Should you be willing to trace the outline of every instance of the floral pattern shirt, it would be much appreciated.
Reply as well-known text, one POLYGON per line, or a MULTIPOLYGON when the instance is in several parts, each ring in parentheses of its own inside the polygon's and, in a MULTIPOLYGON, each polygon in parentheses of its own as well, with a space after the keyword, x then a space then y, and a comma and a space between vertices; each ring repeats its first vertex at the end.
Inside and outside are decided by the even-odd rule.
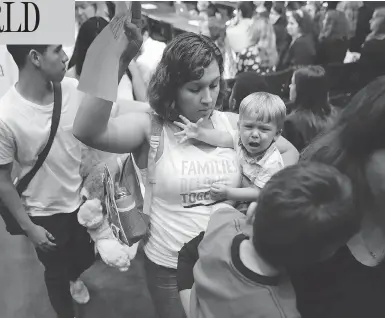
POLYGON ((247 72, 254 72, 261 75, 264 75, 275 71, 275 67, 263 66, 261 64, 262 62, 259 49, 255 44, 242 51, 238 54, 237 59, 237 69, 238 73, 247 72))

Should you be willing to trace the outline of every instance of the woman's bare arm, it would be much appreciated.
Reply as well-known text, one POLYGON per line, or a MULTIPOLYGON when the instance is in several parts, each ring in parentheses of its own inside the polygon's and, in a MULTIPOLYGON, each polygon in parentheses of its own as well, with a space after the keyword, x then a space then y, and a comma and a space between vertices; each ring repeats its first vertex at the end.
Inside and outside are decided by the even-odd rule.
MULTIPOLYGON (((85 94, 77 113, 74 123, 73 130, 74 136, 87 145, 103 151, 118 153, 126 153, 131 152, 139 148, 146 141, 151 126, 150 115, 140 112, 133 112, 126 115, 111 119, 110 118, 112 106, 112 102, 100 98, 85 94)), ((139 26, 141 18, 141 11, 140 2, 133 2, 131 5, 131 11, 132 21, 126 20, 123 25, 128 41, 125 49, 121 54, 120 58, 114 55, 109 56, 107 60, 113 67, 116 62, 119 62, 118 77, 119 83, 128 66, 131 61, 137 53, 142 43, 142 38, 139 26), (117 57, 118 61, 113 61, 117 57)), ((106 56, 101 57, 96 52, 92 52, 92 46, 87 54, 84 66, 89 58, 94 64, 93 68, 89 66, 87 74, 87 69, 83 68, 84 81, 89 78, 92 79, 94 68, 105 62, 106 56)), ((113 82, 106 81, 106 77, 100 76, 94 85, 98 87, 106 86, 106 88, 118 90, 118 87, 111 87, 113 82)), ((112 34, 102 32, 94 41, 97 41, 99 36, 106 36, 105 41, 110 41, 112 34)), ((97 87, 87 87, 85 84, 86 89, 85 92, 92 92, 97 87)), ((115 49, 121 50, 117 42, 112 42, 116 47, 115 49)), ((79 88, 82 82, 81 78, 79 88)))
POLYGON ((281 154, 285 166, 288 166, 293 165, 297 163, 299 159, 299 153, 295 147, 286 139, 281 136, 277 139, 276 144, 277 148, 281 154))
POLYGON ((140 112, 146 113, 151 111, 151 108, 149 104, 144 102, 138 101, 118 99, 116 103, 116 109, 115 114, 117 114, 113 117, 116 117, 127 114, 127 113, 140 112))
POLYGON ((73 133, 75 137, 85 144, 93 148, 108 152, 117 153, 128 153, 133 151, 140 147, 147 139, 151 125, 150 116, 144 112, 130 112, 116 118, 110 119, 112 102, 88 95, 85 95, 79 108, 74 122, 73 133))

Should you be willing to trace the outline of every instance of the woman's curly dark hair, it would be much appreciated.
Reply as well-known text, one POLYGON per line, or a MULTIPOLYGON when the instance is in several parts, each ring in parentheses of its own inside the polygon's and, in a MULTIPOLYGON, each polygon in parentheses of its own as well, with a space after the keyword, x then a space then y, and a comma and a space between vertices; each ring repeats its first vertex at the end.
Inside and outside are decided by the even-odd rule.
POLYGON ((177 110, 173 108, 173 102, 175 101, 178 88, 190 81, 200 79, 204 74, 204 69, 208 67, 214 60, 218 63, 221 77, 220 84, 220 91, 217 99, 216 106, 221 107, 225 93, 225 83, 223 79, 223 58, 220 50, 211 39, 205 36, 198 34, 187 32, 177 36, 168 44, 163 53, 162 58, 157 67, 150 81, 148 89, 148 96, 150 105, 159 115, 168 120, 172 121, 178 119, 178 114, 177 110))

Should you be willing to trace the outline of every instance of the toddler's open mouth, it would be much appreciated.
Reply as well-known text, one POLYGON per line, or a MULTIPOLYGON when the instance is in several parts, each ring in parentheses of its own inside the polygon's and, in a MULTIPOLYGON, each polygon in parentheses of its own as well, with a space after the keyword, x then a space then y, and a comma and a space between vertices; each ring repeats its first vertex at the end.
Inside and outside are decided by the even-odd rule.
POLYGON ((259 147, 261 145, 257 142, 249 142, 249 146, 255 148, 259 147))

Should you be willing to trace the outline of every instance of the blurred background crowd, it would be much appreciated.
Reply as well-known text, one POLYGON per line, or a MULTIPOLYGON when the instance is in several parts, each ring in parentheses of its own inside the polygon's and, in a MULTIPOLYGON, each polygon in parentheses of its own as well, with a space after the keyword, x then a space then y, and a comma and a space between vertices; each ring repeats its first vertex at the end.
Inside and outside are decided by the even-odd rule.
MULTIPOLYGON (((251 72, 266 78, 273 93, 278 93, 284 100, 289 102, 289 88, 293 71, 301 66, 320 65, 325 69, 329 79, 329 90, 337 105, 342 106, 347 102, 346 98, 372 79, 385 73, 385 2, 357 1, 292 1, 288 2, 276 1, 170 1, 142 2, 143 19, 142 30, 144 42, 140 53, 131 64, 119 87, 119 98, 145 101, 149 80, 161 57, 166 44, 175 36, 182 32, 193 32, 205 34, 214 40, 222 51, 225 62, 225 77, 228 81, 229 95, 237 76, 242 73, 251 72), (340 78, 346 78, 347 82, 341 84, 340 78)), ((68 66, 68 76, 79 77, 88 47, 115 14, 115 3, 108 1, 76 1, 75 12, 76 17, 75 36, 75 45, 65 47, 65 51, 70 59, 68 66)), ((0 47, 0 97, 17 80, 17 69, 4 47, 0 47)), ((231 106, 224 104, 225 109, 231 106)))

